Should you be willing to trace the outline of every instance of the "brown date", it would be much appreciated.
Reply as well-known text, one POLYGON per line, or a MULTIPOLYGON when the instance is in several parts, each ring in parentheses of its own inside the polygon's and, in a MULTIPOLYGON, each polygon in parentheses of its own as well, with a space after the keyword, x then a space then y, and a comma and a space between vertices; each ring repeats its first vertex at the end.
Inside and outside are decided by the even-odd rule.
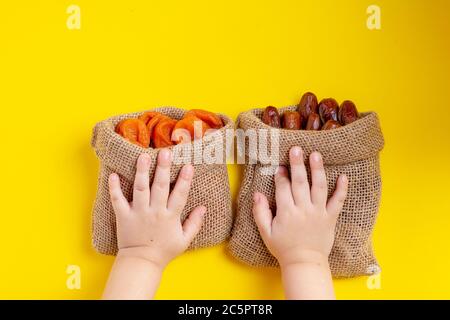
POLYGON ((283 115, 282 122, 282 127, 285 129, 295 130, 299 130, 301 128, 302 118, 299 112, 293 111, 285 111, 283 115))
POLYGON ((308 130, 320 130, 321 125, 321 121, 319 115, 315 113, 313 113, 309 115, 306 125, 305 129, 308 130))
POLYGON ((276 108, 272 106, 269 106, 265 108, 265 109, 262 116, 262 121, 266 124, 272 127, 279 128, 280 128, 280 117, 277 108, 276 108))
POLYGON ((336 100, 332 98, 327 98, 322 100, 319 104, 318 109, 319 113, 322 123, 326 123, 329 119, 330 120, 338 121, 338 116, 339 106, 336 100))
POLYGON ((334 120, 329 120, 323 125, 322 130, 326 130, 335 129, 341 127, 340 123, 334 120))
POLYGON ((303 122, 301 127, 305 126, 309 116, 312 113, 317 113, 318 111, 318 101, 316 95, 310 92, 304 93, 298 105, 298 111, 302 117, 303 122))
POLYGON ((359 114, 355 105, 352 101, 348 100, 344 101, 343 101, 340 107, 338 116, 339 120, 339 121, 342 125, 346 125, 353 122, 358 119, 359 115, 359 114))

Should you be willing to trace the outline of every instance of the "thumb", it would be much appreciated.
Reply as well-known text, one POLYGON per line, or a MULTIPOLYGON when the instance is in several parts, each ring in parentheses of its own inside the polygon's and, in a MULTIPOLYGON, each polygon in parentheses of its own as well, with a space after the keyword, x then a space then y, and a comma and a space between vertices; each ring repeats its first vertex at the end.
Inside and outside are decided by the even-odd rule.
POLYGON ((271 212, 267 198, 264 194, 257 192, 254 195, 253 213, 255 221, 262 238, 266 242, 267 237, 270 237, 271 232, 271 228, 273 217, 272 212, 271 212))
POLYGON ((203 223, 203 219, 207 209, 203 206, 199 206, 195 208, 194 208, 187 218, 184 222, 183 225, 183 229, 184 235, 188 245, 189 245, 200 230, 203 223))

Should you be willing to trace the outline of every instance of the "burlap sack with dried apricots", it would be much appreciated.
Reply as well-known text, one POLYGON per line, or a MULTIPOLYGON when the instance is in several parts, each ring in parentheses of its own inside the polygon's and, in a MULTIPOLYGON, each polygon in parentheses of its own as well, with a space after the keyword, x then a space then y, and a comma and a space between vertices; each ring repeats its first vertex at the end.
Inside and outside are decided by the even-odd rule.
MULTIPOLYGON (((194 164, 195 172, 187 203, 181 216, 183 221, 195 206, 203 205, 207 207, 207 211, 202 228, 191 244, 190 249, 210 246, 220 243, 228 238, 231 230, 233 218, 230 190, 225 156, 226 150, 226 130, 235 128, 232 120, 224 115, 220 115, 224 123, 224 127, 215 132, 189 144, 179 145, 171 147, 175 159, 177 154, 182 161, 171 166, 171 188, 172 188, 183 165, 188 162, 194 164), (219 156, 216 163, 201 163, 203 150, 215 150, 224 157, 221 163, 219 156), (197 153, 194 158, 194 149, 197 153), (200 161, 198 157, 200 153, 200 161)), ((99 253, 113 255, 117 253, 116 223, 115 216, 110 200, 108 188, 108 176, 114 172, 119 175, 123 192, 127 199, 131 202, 137 157, 144 152, 150 155, 152 164, 149 174, 151 182, 154 174, 158 149, 144 148, 130 143, 115 132, 115 127, 118 122, 126 118, 137 118, 142 112, 116 116, 97 123, 93 130, 93 135, 91 143, 100 161, 100 168, 97 195, 94 203, 92 221, 92 244, 99 253)), ((155 108, 151 111, 157 111, 176 119, 181 119, 186 110, 172 107, 155 108)))
MULTIPOLYGON (((362 114, 360 119, 346 126, 337 129, 324 131, 287 130, 270 128, 261 121, 262 109, 255 109, 240 114, 238 120, 238 129, 255 129, 279 130, 279 152, 280 164, 288 165, 289 149, 293 146, 301 146, 306 156, 316 149, 322 154, 328 181, 329 197, 334 189, 337 177, 341 174, 346 174, 349 179, 348 195, 336 226, 334 245, 328 260, 334 277, 348 277, 378 273, 380 269, 372 249, 371 236, 378 212, 381 193, 381 181, 379 163, 379 153, 385 144, 377 115, 372 112, 362 114)), ((252 197, 255 191, 261 192, 267 196, 273 212, 275 207, 275 191, 273 175, 267 175, 269 165, 257 164, 246 164, 243 180, 238 197, 237 214, 228 248, 232 255, 242 261, 254 266, 278 266, 277 260, 268 252, 260 236, 252 214, 252 197)), ((245 150, 247 157, 251 157, 247 140, 245 150)), ((280 113, 286 110, 296 110, 295 106, 280 109, 280 113)))

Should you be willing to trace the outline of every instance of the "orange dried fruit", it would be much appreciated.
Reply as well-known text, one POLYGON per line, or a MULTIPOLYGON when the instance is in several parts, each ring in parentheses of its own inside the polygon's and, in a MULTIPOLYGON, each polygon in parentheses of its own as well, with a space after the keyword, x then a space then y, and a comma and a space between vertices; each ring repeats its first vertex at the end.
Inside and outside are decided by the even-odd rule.
MULTIPOLYGON (((193 141, 190 133, 187 129, 179 127, 172 131, 171 139, 175 144, 186 143, 193 141)), ((178 120, 177 124, 179 122, 178 120)))
POLYGON ((154 148, 162 148, 174 145, 172 144, 171 138, 172 132, 177 122, 178 121, 167 117, 164 118, 160 119, 154 128, 152 135, 152 140, 154 148))
POLYGON ((153 111, 144 112, 136 119, 126 119, 120 122, 115 128, 116 132, 132 143, 145 147, 151 146, 157 148, 167 147, 176 144, 189 142, 194 139, 202 138, 208 129, 217 129, 223 127, 223 121, 219 116, 211 112, 199 109, 195 109, 187 111, 182 120, 176 120, 159 112, 153 111))
MULTIPOLYGON (((195 139, 202 138, 206 130, 210 129, 210 126, 199 118, 191 114, 186 116, 182 119, 178 121, 177 122, 174 128, 174 130, 181 129, 179 128, 184 129, 188 131, 190 135, 191 139, 195 139), (195 129, 197 125, 198 130, 195 130, 195 129)), ((182 141, 179 141, 175 143, 179 143, 182 141)))
POLYGON ((145 124, 142 120, 138 119, 125 119, 120 122, 116 127, 116 132, 118 133, 127 140, 132 143, 140 146, 148 149, 150 142, 150 136, 147 128, 145 124))
POLYGON ((218 129, 224 126, 222 119, 216 114, 205 110, 197 109, 193 109, 186 112, 186 113, 184 117, 188 117, 192 115, 200 119, 206 123, 210 128, 217 129, 218 129))
POLYGON ((154 128, 158 124, 160 120, 165 119, 170 119, 170 118, 162 114, 158 114, 153 117, 153 118, 149 120, 147 124, 147 128, 149 133, 149 136, 152 137, 154 128))
POLYGON ((140 115, 140 116, 137 118, 141 120, 147 125, 149 121, 153 118, 158 115, 162 115, 161 113, 157 112, 149 111, 151 112, 146 112, 140 115))

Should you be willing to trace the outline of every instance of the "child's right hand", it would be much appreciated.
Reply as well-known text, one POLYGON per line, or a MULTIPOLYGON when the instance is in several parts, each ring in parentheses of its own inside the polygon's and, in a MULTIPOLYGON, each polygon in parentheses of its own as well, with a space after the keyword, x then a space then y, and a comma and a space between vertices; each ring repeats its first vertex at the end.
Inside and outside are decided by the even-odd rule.
POLYGON ((290 152, 291 181, 285 167, 280 166, 275 176, 276 194, 276 217, 272 215, 267 198, 262 193, 255 193, 253 211, 255 220, 263 240, 270 251, 277 259, 282 268, 288 265, 307 263, 328 265, 328 259, 334 240, 335 225, 347 194, 348 182, 345 174, 339 177, 333 196, 327 202, 327 182, 321 154, 314 151, 310 156, 312 187, 309 187, 306 169, 303 160, 303 153, 300 147, 293 147, 290 152))

